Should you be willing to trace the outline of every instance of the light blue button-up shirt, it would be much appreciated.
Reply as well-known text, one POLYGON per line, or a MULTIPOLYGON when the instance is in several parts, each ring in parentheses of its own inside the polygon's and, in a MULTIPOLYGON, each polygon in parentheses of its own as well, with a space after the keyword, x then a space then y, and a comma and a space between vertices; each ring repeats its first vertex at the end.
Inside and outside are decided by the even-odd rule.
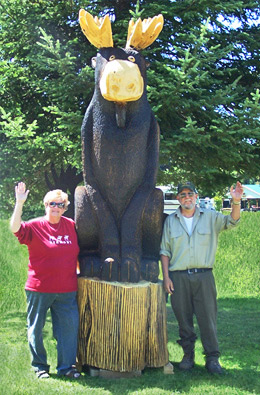
POLYGON ((193 219, 192 232, 190 236, 179 207, 176 212, 168 216, 165 221, 161 245, 160 254, 169 257, 169 271, 192 269, 190 268, 212 268, 215 260, 218 238, 220 232, 226 229, 233 228, 238 224, 239 220, 235 220, 229 215, 224 215, 213 210, 196 208, 193 219))

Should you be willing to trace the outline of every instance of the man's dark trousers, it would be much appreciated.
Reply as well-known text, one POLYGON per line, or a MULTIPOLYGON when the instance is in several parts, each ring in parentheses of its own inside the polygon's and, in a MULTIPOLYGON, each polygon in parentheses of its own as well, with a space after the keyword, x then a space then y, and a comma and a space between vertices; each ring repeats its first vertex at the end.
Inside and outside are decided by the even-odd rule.
POLYGON ((205 354, 208 361, 212 359, 218 358, 220 354, 218 345, 216 324, 217 316, 216 285, 211 269, 201 273, 194 273, 190 274, 186 271, 170 271, 169 273, 174 286, 174 291, 171 297, 171 302, 173 310, 179 325, 179 331, 180 339, 178 342, 182 347, 185 353, 189 353, 194 350, 196 336, 193 323, 193 313, 196 316, 200 331, 201 339, 205 354))

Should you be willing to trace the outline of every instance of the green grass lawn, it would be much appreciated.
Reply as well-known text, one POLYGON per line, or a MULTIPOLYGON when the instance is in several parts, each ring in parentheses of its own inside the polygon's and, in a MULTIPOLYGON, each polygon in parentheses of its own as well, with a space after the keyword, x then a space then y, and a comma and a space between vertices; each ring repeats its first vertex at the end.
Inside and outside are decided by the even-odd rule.
POLYGON ((200 340, 196 344, 196 365, 192 372, 186 373, 178 370, 178 363, 182 357, 182 351, 176 342, 178 338, 178 326, 169 304, 167 304, 168 345, 170 361, 174 364, 174 375, 164 375, 163 369, 145 369, 141 377, 131 379, 109 380, 83 374, 80 380, 75 382, 57 377, 55 372, 56 358, 55 342, 52 335, 49 315, 44 331, 45 344, 52 375, 49 380, 37 380, 30 366, 30 358, 26 335, 26 315, 25 298, 23 289, 26 278, 27 264, 27 249, 19 244, 9 231, 7 221, 0 221, 0 238, 1 242, 0 259, 0 357, 1 361, 0 395, 26 394, 30 395, 51 394, 134 394, 210 394, 214 395, 253 394, 260 394, 260 256, 260 213, 250 213, 244 212, 242 217, 240 226, 232 231, 223 232, 220 237, 215 269, 215 273, 218 291, 218 330, 221 353, 221 363, 225 370, 225 375, 215 377, 208 374, 204 366, 204 361, 200 340))

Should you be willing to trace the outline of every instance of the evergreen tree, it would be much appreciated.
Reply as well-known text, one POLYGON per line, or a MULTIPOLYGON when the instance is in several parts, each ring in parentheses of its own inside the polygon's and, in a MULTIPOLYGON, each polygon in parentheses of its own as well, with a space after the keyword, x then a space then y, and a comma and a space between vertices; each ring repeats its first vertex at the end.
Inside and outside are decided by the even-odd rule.
POLYGON ((81 153, 80 128, 84 113, 92 96, 94 87, 94 73, 90 66, 92 56, 96 55, 96 49, 86 39, 82 33, 78 21, 78 10, 85 7, 92 15, 110 14, 115 45, 125 47, 128 23, 132 15, 143 19, 162 13, 165 20, 164 28, 155 43, 142 52, 150 63, 148 71, 148 97, 161 128, 161 149, 159 183, 177 183, 183 178, 192 179, 203 194, 212 194, 223 189, 237 178, 259 178, 260 167, 259 152, 260 129, 259 120, 259 45, 258 34, 260 14, 260 0, 239 1, 193 0, 163 0, 151 1, 141 0, 139 9, 137 1, 121 0, 94 1, 58 0, 2 0, 0 7, 0 142, 1 146, 0 157, 1 175, 0 192, 2 208, 11 208, 13 204, 13 189, 16 181, 25 179, 36 201, 46 192, 44 173, 50 171, 51 162, 58 168, 65 168, 69 165, 77 167, 81 172, 81 153))

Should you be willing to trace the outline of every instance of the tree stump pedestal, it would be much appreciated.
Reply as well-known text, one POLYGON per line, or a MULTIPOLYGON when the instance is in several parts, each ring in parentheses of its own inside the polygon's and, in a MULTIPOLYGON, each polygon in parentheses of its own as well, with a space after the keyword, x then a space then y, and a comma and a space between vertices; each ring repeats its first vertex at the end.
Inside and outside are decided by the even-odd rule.
POLYGON ((116 372, 140 372, 146 367, 164 367, 169 361, 167 341, 166 302, 162 282, 152 283, 144 281, 135 284, 129 283, 107 282, 79 276, 78 283, 78 297, 80 321, 78 349, 78 361, 79 367, 86 365, 93 368, 116 372))

